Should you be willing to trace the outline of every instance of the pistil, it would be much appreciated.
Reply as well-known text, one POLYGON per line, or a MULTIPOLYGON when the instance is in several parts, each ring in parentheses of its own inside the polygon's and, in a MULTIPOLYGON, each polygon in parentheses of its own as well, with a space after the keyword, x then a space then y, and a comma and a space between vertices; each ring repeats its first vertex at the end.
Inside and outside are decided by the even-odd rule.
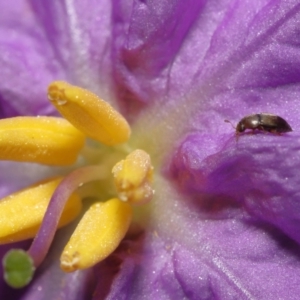
POLYGON ((80 186, 90 181, 99 180, 103 179, 103 175, 99 166, 88 166, 76 170, 64 178, 60 184, 55 191, 50 201, 47 211, 47 213, 44 218, 41 226, 28 252, 28 253, 33 259, 35 267, 38 267, 45 257, 49 249, 55 234, 58 223, 64 207, 66 202, 74 191, 80 186))

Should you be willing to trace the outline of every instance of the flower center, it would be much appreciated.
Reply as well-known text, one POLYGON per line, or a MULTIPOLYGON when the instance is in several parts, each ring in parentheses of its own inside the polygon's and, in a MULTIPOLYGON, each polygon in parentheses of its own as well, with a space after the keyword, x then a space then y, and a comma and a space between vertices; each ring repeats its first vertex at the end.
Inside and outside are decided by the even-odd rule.
MULTIPOLYGON (((65 119, 50 117, 22 117, 0 120, 0 159, 40 163, 50 165, 71 165, 75 163, 80 153, 84 152, 84 139, 88 137, 109 146, 125 143, 129 138, 131 130, 125 118, 117 112, 114 108, 91 92, 64 82, 57 81, 49 85, 48 92, 48 98, 65 119)), ((40 182, 5 198, 0 201, 0 207, 3 217, 0 227, 0 243, 4 244, 34 237, 34 241, 27 252, 20 250, 12 250, 6 254, 4 259, 5 279, 9 285, 17 288, 22 287, 29 283, 33 275, 34 270, 39 266, 46 256, 58 226, 62 226, 73 220, 81 210, 81 197, 76 191, 78 187, 91 181, 107 180, 107 174, 101 164, 84 166, 76 169, 64 178, 61 177, 40 182)), ((136 149, 119 162, 115 161, 111 181, 115 182, 115 196, 106 201, 96 201, 85 213, 64 249, 61 258, 61 267, 64 271, 69 272, 90 267, 104 259, 114 251, 127 232, 132 218, 132 210, 131 205, 139 205, 147 203, 152 198, 154 191, 151 186, 152 182, 153 169, 150 157, 144 150, 136 149)), ((110 148, 112 153, 117 148, 110 148)), ((97 194, 92 195, 97 198, 97 194)))

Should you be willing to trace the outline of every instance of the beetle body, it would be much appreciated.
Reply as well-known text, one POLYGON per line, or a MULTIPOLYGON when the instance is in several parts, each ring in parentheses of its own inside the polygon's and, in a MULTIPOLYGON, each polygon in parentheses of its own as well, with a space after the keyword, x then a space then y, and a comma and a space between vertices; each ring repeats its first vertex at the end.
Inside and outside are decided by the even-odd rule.
MULTIPOLYGON (((262 113, 258 114, 254 114, 246 116, 239 121, 235 129, 237 134, 243 132, 247 129, 258 130, 270 132, 274 133, 278 133, 278 134, 292 131, 292 129, 290 125, 284 119, 279 116, 271 114, 265 113, 262 113)), ((227 119, 225 121, 230 123, 227 119)))

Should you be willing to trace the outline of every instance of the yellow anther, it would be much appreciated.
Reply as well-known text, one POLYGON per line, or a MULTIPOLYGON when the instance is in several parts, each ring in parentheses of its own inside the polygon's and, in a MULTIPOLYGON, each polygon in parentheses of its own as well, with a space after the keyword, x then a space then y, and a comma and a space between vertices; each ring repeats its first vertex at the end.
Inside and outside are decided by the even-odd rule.
POLYGON ((86 134, 86 135, 107 145, 121 144, 127 141, 130 135, 130 128, 126 120, 111 106, 96 95, 89 91, 76 86, 73 86, 65 82, 57 81, 50 84, 48 88, 48 98, 62 115, 77 128, 86 134))
MULTIPOLYGON (((8 243, 33 238, 36 234, 40 226, 52 195, 62 178, 58 178, 39 183, 15 193, 0 200, 0 206, 1 215, 0 219, 0 244, 8 243)), ((81 200, 78 195, 74 193, 69 199, 65 207, 59 223, 59 227, 63 226, 72 221, 79 213, 82 207, 81 200)))
POLYGON ((70 272, 91 267, 111 254, 117 247, 125 235, 131 222, 132 214, 132 209, 129 204, 122 202, 118 199, 114 198, 106 202, 100 202, 93 204, 83 217, 65 248, 61 256, 61 268, 66 272, 70 272))
POLYGON ((149 155, 145 151, 137 149, 128 155, 125 160, 123 160, 118 163, 113 167, 112 171, 119 198, 123 201, 127 201, 133 204, 143 204, 151 200, 154 193, 154 191, 151 186, 152 182, 153 168, 151 164, 151 160, 149 155))
POLYGON ((49 117, 17 117, 13 118, 5 119, 0 120, 0 160, 7 160, 33 162, 51 165, 70 165, 76 161, 78 153, 84 144, 84 135, 67 121, 61 118, 49 117))

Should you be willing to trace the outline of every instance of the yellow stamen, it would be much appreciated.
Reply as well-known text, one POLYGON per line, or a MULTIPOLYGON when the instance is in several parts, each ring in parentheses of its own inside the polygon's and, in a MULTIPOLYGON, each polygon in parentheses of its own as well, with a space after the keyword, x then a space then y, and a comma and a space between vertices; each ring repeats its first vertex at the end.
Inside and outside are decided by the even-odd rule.
POLYGON ((127 141, 130 135, 130 128, 126 120, 111 106, 96 95, 89 91, 76 86, 73 86, 65 82, 57 81, 50 84, 48 88, 48 97, 59 112, 77 128, 86 134, 86 135, 107 145, 113 145, 123 143, 127 141))
POLYGON ((70 240, 63 251, 61 258, 61 268, 66 272, 71 272, 80 269, 84 269, 92 266, 104 259, 115 250, 125 235, 131 222, 132 214, 132 210, 130 205, 115 198, 105 202, 99 202, 92 205, 81 220, 70 240))
POLYGON ((17 117, 13 118, 5 119, 0 120, 0 160, 6 160, 34 162, 51 165, 69 165, 75 162, 79 151, 84 146, 84 135, 64 119, 52 117, 17 117))
MULTIPOLYGON (((0 244, 8 243, 33 238, 36 234, 39 228, 52 195, 62 178, 58 178, 42 182, 22 190, 0 200, 0 209, 1 213, 0 224, 0 244)), ((65 207, 58 226, 61 227, 72 221, 79 213, 82 207, 81 200, 78 195, 74 193, 69 199, 65 207)))
POLYGON ((146 202, 150 201, 154 193, 154 191, 151 186, 152 182, 153 168, 151 164, 151 160, 149 155, 145 151, 137 149, 128 155, 125 160, 123 160, 118 163, 113 167, 112 171, 119 198, 123 201, 127 201, 133 204, 143 204, 146 202))

